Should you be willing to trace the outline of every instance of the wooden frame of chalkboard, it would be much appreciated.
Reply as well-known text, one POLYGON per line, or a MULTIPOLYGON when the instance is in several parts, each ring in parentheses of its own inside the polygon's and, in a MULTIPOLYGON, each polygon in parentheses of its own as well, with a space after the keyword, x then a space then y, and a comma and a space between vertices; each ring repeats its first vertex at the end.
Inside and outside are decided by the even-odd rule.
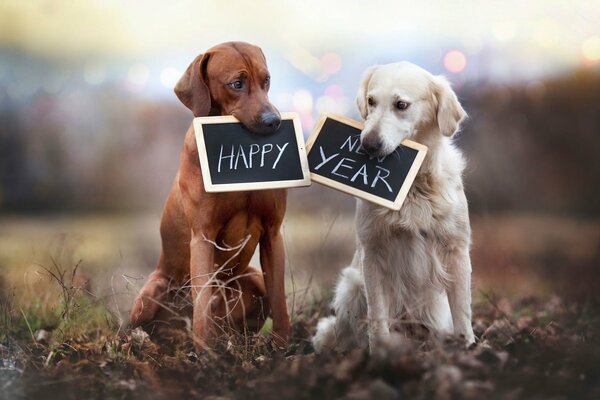
MULTIPOLYGON (((294 160, 296 169, 293 179, 261 180, 242 182, 226 183, 218 182, 213 178, 210 165, 205 135, 208 130, 208 126, 219 124, 233 124, 240 125, 236 129, 244 131, 243 134, 254 135, 255 140, 268 140, 278 133, 264 135, 250 133, 234 116, 222 116, 198 117, 193 120, 193 124, 197 143, 204 184, 206 192, 228 192, 252 190, 261 190, 296 187, 307 186, 311 184, 309 167, 306 155, 305 144, 300 121, 298 114, 291 112, 281 113, 282 128, 286 123, 292 125, 294 131, 290 138, 295 141, 294 146, 297 152, 298 159, 294 160)), ((246 164, 246 157, 242 161, 246 164)))
MULTIPOLYGON (((408 140, 404 140, 401 145, 413 150, 417 153, 397 194, 394 199, 386 199, 373 194, 339 182, 335 180, 311 171, 311 179, 316 182, 325 185, 354 196, 377 204, 395 210, 399 210, 403 203, 422 163, 426 155, 428 148, 421 144, 408 140)), ((328 119, 347 125, 360 131, 365 127, 363 123, 346 117, 327 113, 323 113, 319 119, 307 141, 306 146, 310 158, 310 151, 317 140, 325 124, 328 119)))

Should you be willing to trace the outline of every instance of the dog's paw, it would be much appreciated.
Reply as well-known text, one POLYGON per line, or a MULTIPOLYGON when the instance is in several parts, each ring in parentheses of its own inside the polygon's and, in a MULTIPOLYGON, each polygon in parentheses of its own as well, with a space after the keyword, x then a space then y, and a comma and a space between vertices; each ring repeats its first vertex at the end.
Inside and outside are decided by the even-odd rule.
POLYGON ((472 328, 470 329, 465 330, 465 332, 456 332, 457 336, 461 338, 464 341, 466 349, 475 343, 475 337, 472 328))
POLYGON ((320 353, 326 350, 334 349, 336 342, 335 328, 336 318, 335 316, 332 316, 320 319, 317 325, 316 331, 311 341, 314 349, 316 353, 320 353))
POLYGON ((166 296, 169 284, 168 279, 155 271, 151 275, 134 302, 130 315, 132 327, 142 326, 154 320, 154 318, 166 296))

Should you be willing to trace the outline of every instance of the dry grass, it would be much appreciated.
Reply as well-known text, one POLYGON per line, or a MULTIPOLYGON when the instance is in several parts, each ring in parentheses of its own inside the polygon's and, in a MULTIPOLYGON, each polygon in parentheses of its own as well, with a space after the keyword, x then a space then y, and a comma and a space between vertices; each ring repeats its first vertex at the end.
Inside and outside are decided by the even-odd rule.
POLYGON ((600 394, 595 363, 599 356, 600 323, 596 315, 600 231, 598 223, 535 217, 505 218, 481 218, 474 221, 475 330, 481 341, 467 352, 452 338, 399 337, 387 345, 384 352, 370 357, 360 350, 344 355, 326 354, 316 358, 308 341, 318 318, 328 313, 328 297, 337 273, 352 257, 354 235, 352 219, 346 215, 330 216, 289 215, 284 229, 288 260, 288 301, 293 321, 293 337, 286 351, 275 351, 268 342, 269 323, 258 336, 226 333, 211 352, 195 353, 189 331, 168 329, 151 338, 139 330, 129 331, 124 320, 134 295, 153 266, 158 252, 157 220, 150 217, 104 217, 33 219, 4 218, 0 226, 0 398, 150 398, 217 396, 241 398, 464 398, 543 398, 558 397, 591 398, 600 394))

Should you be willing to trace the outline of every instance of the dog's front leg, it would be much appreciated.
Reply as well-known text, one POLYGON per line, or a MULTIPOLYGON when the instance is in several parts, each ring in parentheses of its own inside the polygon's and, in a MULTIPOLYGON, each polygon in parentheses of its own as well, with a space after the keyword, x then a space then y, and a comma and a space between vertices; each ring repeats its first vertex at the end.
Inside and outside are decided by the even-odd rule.
POLYGON ((383 287, 384 279, 382 272, 382 261, 376 252, 376 249, 365 249, 362 260, 362 269, 365 282, 365 286, 367 305, 367 316, 369 347, 371 354, 378 343, 389 335, 389 307, 386 300, 385 291, 383 287))
POLYGON ((474 335, 471 323, 471 270, 472 272, 470 257, 468 249, 461 249, 448 252, 443 259, 451 278, 448 289, 448 297, 454 328, 454 334, 464 336, 468 346, 474 342, 474 335))
POLYGON ((275 344, 279 346, 285 346, 289 337, 291 329, 287 308, 285 293, 285 259, 284 244, 282 236, 279 231, 271 233, 266 233, 260 243, 260 260, 262 269, 264 273, 266 291, 270 303, 273 323, 273 328, 272 333, 275 344))
POLYGON ((214 240, 214 238, 205 236, 206 234, 200 230, 196 231, 192 230, 190 246, 190 271, 192 290, 191 290, 193 305, 193 315, 192 328, 194 336, 195 347, 200 350, 211 344, 209 343, 212 326, 211 302, 212 288, 211 279, 214 273, 214 256, 215 250, 214 246, 208 239, 214 240))

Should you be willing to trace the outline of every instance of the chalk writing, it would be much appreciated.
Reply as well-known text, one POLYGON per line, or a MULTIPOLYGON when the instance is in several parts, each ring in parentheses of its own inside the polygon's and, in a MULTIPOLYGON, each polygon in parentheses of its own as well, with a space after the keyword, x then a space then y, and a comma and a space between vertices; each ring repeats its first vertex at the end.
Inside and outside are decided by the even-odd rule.
POLYGON ((276 168, 285 150, 289 144, 289 141, 282 145, 278 144, 266 143, 261 145, 254 143, 246 146, 242 145, 234 145, 228 146, 221 144, 220 148, 217 169, 218 174, 225 168, 235 171, 243 168, 247 169, 268 167, 272 169, 276 168), (276 153, 270 156, 275 146, 276 153))
POLYGON ((360 138, 363 125, 359 122, 350 120, 344 117, 325 115, 321 118, 309 140, 310 146, 308 157, 309 166, 313 180, 370 201, 395 209, 399 209, 425 156, 426 147, 410 141, 403 142, 396 150, 387 156, 375 157, 370 157, 362 147, 360 138))
MULTIPOLYGON (((341 178, 348 179, 352 182, 356 182, 358 177, 362 176, 362 183, 366 186, 373 188, 379 183, 384 186, 391 194, 393 191, 386 179, 390 174, 390 170, 381 166, 372 164, 365 161, 357 163, 357 161, 348 157, 341 157, 337 163, 329 163, 339 157, 341 153, 335 153, 330 155, 326 155, 323 146, 319 146, 319 152, 321 159, 320 163, 314 167, 314 171, 318 171, 327 165, 329 166, 334 165, 329 171, 332 174, 341 178), (342 169, 350 170, 348 171, 339 171, 342 169)), ((357 140, 353 143, 350 136, 339 149, 344 149, 346 146, 350 152, 365 155, 364 151, 360 145, 356 146, 357 140)), ((386 158, 382 158, 376 162, 381 162, 386 158)))

